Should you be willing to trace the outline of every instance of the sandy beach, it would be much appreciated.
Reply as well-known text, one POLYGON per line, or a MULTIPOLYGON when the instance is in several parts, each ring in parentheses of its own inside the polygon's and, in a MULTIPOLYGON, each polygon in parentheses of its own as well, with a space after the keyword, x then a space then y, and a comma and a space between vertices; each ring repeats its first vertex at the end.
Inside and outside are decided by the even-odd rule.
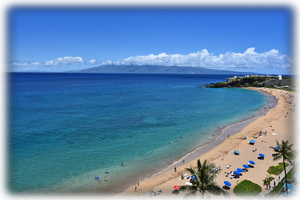
MULTIPOLYGON (((181 175, 187 172, 185 169, 191 166, 195 168, 197 159, 199 159, 203 162, 206 158, 209 162, 213 162, 216 166, 220 166, 221 171, 216 180, 219 186, 223 186, 225 181, 229 181, 232 185, 228 191, 231 197, 235 197, 233 189, 238 183, 245 179, 251 180, 251 181, 260 185, 263 189, 261 194, 266 192, 265 186, 263 186, 263 180, 267 175, 268 166, 273 166, 282 161, 282 160, 274 162, 272 156, 273 150, 268 147, 272 146, 276 146, 276 140, 280 141, 283 139, 288 140, 292 143, 296 142, 294 134, 293 125, 295 117, 294 101, 290 104, 291 100, 289 94, 294 94, 294 93, 281 90, 262 88, 247 88, 250 89, 268 93, 276 97, 278 103, 275 108, 271 108, 265 115, 258 118, 246 126, 239 132, 225 139, 222 143, 196 158, 177 167, 176 172, 172 169, 140 182, 138 184, 115 196, 117 198, 121 197, 144 198, 149 197, 148 191, 152 190, 157 191, 162 190, 159 196, 155 196, 155 198, 168 197, 182 197, 188 192, 181 192, 177 195, 172 194, 175 185, 185 185, 190 180, 186 179, 180 180, 181 175), (234 178, 230 179, 230 175, 226 178, 226 174, 239 168, 243 168, 242 165, 247 164, 249 160, 252 160, 256 163, 254 168, 250 168, 248 172, 243 173, 241 177, 237 179, 234 178), (259 153, 262 153, 266 156, 264 160, 257 159, 259 153), (251 139, 257 140, 254 145, 248 144, 251 139), (233 150, 238 150, 240 155, 233 154, 233 150), (262 134, 259 136, 260 131, 267 132, 266 134, 262 134), (232 167, 227 168, 228 164, 232 167), (257 148, 255 152, 253 150, 257 148)), ((209 193, 205 195, 213 197, 209 193)), ((295 144, 293 148, 297 148, 295 144)))

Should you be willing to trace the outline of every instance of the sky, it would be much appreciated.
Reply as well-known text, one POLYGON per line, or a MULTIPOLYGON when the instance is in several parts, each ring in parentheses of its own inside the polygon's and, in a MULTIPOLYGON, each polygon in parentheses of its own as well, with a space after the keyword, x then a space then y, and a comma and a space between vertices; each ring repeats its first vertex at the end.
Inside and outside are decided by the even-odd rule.
POLYGON ((9 58, 9 71, 20 72, 60 72, 88 68, 107 64, 122 65, 155 65, 204 67, 214 69, 242 71, 262 73, 289 74, 293 65, 292 52, 292 23, 293 16, 291 10, 287 8, 262 8, 254 7, 250 8, 210 7, 125 7, 63 7, 14 7, 8 12, 9 58))

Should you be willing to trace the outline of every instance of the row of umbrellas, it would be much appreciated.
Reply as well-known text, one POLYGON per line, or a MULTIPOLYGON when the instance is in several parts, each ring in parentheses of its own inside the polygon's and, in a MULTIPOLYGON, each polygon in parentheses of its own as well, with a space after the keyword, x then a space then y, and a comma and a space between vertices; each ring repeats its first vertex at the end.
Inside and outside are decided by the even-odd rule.
MULTIPOLYGON (((251 160, 247 163, 249 163, 248 165, 244 164, 243 167, 246 169, 250 168, 249 167, 249 164, 253 165, 255 165, 255 162, 251 160)), ((236 168, 238 169, 235 171, 234 170, 234 174, 239 175, 241 175, 241 172, 244 172, 244 170, 240 168, 236 168)), ((224 184, 227 186, 231 186, 231 183, 228 181, 224 181, 224 184)), ((259 156, 262 156, 263 155, 264 157, 263 153, 262 155, 259 156)))

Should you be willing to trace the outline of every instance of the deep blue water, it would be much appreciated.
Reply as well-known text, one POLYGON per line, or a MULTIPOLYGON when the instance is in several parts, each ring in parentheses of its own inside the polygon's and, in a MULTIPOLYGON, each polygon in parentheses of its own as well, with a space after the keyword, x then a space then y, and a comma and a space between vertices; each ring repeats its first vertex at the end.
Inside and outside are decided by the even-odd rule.
POLYGON ((205 88, 201 85, 223 80, 224 75, 159 75, 127 74, 97 74, 31 73, 9 73, 9 125, 8 129, 9 189, 14 192, 58 192, 81 191, 110 191, 114 187, 114 192, 122 190, 134 183, 139 179, 149 176, 167 166, 202 144, 211 139, 213 133, 216 129, 250 117, 256 111, 267 104, 267 97, 258 92, 243 89, 213 88, 205 88), (93 179, 95 175, 100 177, 100 182, 93 179), (107 182, 102 181, 105 175, 109 178, 107 182), (104 174, 107 169, 111 170, 109 174, 104 174), (119 165, 123 162, 124 166, 119 165))

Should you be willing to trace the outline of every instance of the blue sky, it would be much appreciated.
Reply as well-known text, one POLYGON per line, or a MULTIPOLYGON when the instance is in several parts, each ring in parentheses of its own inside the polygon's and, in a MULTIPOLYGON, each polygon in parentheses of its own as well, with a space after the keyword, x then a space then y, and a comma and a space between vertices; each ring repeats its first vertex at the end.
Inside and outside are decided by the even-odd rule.
POLYGON ((186 66, 184 65, 198 66, 219 69, 242 70, 266 73, 272 69, 274 73, 288 74, 291 64, 291 50, 292 15, 290 10, 285 8, 205 8, 180 8, 176 7, 170 8, 148 8, 144 7, 128 8, 65 8, 20 8, 12 8, 9 13, 9 39, 11 71, 43 71, 56 72, 92 67, 107 64, 153 64, 186 66))

